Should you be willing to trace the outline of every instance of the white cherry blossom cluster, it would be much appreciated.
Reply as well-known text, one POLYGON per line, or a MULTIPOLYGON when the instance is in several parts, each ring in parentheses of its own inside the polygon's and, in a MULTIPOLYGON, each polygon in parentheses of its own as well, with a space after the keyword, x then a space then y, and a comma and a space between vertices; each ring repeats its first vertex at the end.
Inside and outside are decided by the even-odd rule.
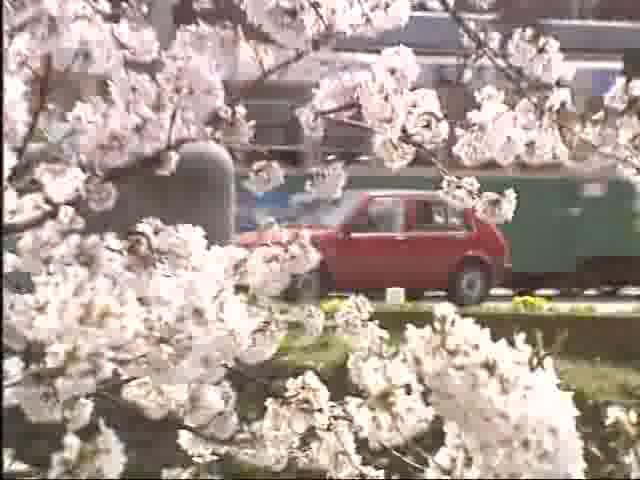
POLYGON ((604 161, 610 164, 614 164, 617 172, 621 177, 629 179, 640 191, 640 119, 639 115, 640 95, 640 79, 627 79, 619 77, 605 96, 605 111, 594 116, 584 127, 583 134, 593 142, 595 148, 591 158, 592 162, 597 164, 604 161))
POLYGON ((311 169, 311 178, 305 184, 305 190, 309 195, 310 199, 335 200, 340 198, 347 182, 347 175, 342 162, 335 161, 324 167, 319 167, 311 169))
MULTIPOLYGON (((478 325, 472 319, 461 317, 450 304, 441 304, 435 309, 436 323, 419 329, 410 325, 406 329, 404 341, 396 348, 389 345, 386 331, 363 317, 353 316, 349 329, 353 334, 360 324, 359 334, 373 339, 355 346, 348 360, 349 377, 360 394, 347 396, 342 400, 332 400, 327 388, 316 374, 310 371, 288 381, 285 397, 267 399, 265 417, 250 427, 259 440, 258 446, 237 453, 246 460, 279 471, 294 461, 298 467, 323 469, 333 478, 379 478, 383 471, 364 464, 356 446, 356 439, 367 440, 370 448, 376 450, 401 446, 428 429, 437 414, 445 419, 446 443, 425 468, 425 478, 483 478, 507 475, 529 478, 583 478, 585 466, 582 454, 582 441, 574 423, 577 413, 570 392, 561 391, 551 360, 536 369, 531 367, 532 349, 517 335, 512 346, 504 340, 495 343, 491 338, 489 330, 478 325)), ((353 297, 337 311, 353 312, 358 304, 366 310, 363 297, 353 297)))
POLYGON ((630 478, 640 478, 640 417, 635 409, 615 405, 608 407, 606 414, 605 425, 610 428, 618 432, 620 446, 623 453, 622 460, 626 465, 628 469, 630 478))
MULTIPOLYGON (((248 303, 246 299, 233 293, 233 287, 245 270, 252 292, 263 295, 267 284, 274 295, 274 284, 285 288, 288 282, 279 280, 314 268, 308 262, 317 262, 318 255, 303 234, 286 247, 269 246, 271 255, 280 255, 279 269, 271 282, 266 274, 269 264, 260 251, 251 252, 235 247, 209 246, 201 228, 184 225, 168 227, 155 220, 146 220, 124 240, 113 235, 87 236, 64 232, 57 221, 50 221, 40 230, 25 233, 18 242, 18 268, 31 272, 35 287, 34 294, 16 295, 4 289, 7 302, 3 343, 19 353, 33 343, 44 345, 43 364, 22 371, 16 358, 3 366, 4 378, 15 378, 14 385, 5 387, 4 398, 12 405, 19 405, 33 422, 63 421, 66 402, 92 393, 115 373, 125 377, 141 378, 125 387, 124 397, 138 403, 151 418, 160 418, 180 407, 187 422, 194 418, 193 389, 198 382, 218 382, 237 358, 246 363, 260 363, 275 353, 280 339, 278 320, 263 306, 248 303), (53 372, 51 378, 35 375, 42 368, 53 372), (175 386, 188 387, 180 396, 175 386), (176 404, 177 398, 183 398, 187 405, 176 404)), ((218 422, 214 431, 222 431, 218 422)))
POLYGON ((532 348, 525 342, 523 335, 516 335, 512 346, 505 339, 493 342, 489 329, 481 327, 473 319, 461 317, 450 304, 443 304, 434 309, 436 324, 419 329, 408 325, 406 332, 406 343, 401 348, 408 361, 414 365, 418 378, 431 389, 429 400, 437 413, 457 424, 479 478, 507 475, 541 478, 583 478, 585 471, 582 441, 575 422, 578 412, 571 397, 572 393, 561 390, 551 359, 547 360, 543 368, 531 369, 532 348), (494 433, 488 436, 483 433, 488 431, 494 433))
MULTIPOLYGON (((155 31, 147 21, 148 1, 129 2, 117 24, 104 19, 110 12, 110 3, 88 0, 42 2, 33 0, 24 3, 21 9, 8 9, 12 13, 3 25, 3 34, 7 47, 4 51, 3 74, 5 79, 3 120, 4 150, 21 147, 20 158, 8 151, 3 180, 8 178, 16 164, 23 161, 22 144, 32 117, 32 93, 43 97, 44 105, 37 107, 38 127, 50 132, 57 152, 48 164, 36 167, 31 175, 42 187, 42 193, 22 196, 16 194, 13 183, 5 182, 3 188, 7 202, 4 220, 15 220, 20 212, 44 208, 45 204, 61 205, 84 198, 93 210, 108 210, 114 205, 117 192, 113 185, 99 180, 115 168, 126 166, 140 156, 158 156, 157 171, 164 173, 175 170, 177 159, 176 149, 187 139, 213 138, 235 144, 250 142, 254 134, 254 122, 247 120, 247 110, 241 105, 226 106, 223 80, 233 77, 244 64, 238 58, 256 62, 242 53, 251 42, 225 26, 217 27, 202 22, 178 28, 175 39, 166 51, 160 50, 155 31), (107 96, 79 99, 68 112, 47 100, 50 79, 55 73, 67 74, 71 72, 106 79, 108 84, 107 96), (206 123, 214 113, 220 121, 216 131, 206 123), (154 72, 153 60, 162 66, 154 72)), ((261 66, 254 68, 260 74, 261 66)))
POLYGON ((459 209, 467 209, 472 208, 479 217, 484 220, 493 223, 503 223, 510 222, 513 218, 517 204, 517 193, 511 188, 504 191, 502 195, 492 192, 480 192, 481 185, 475 177, 465 177, 459 178, 454 176, 446 175, 441 183, 441 194, 445 198, 459 209))
POLYGON ((506 103, 505 92, 488 85, 475 94, 479 108, 470 111, 467 116, 470 128, 457 128, 458 140, 452 151, 465 167, 475 167, 495 162, 503 168, 519 162, 532 166, 553 165, 568 165, 572 159, 572 153, 563 140, 559 126, 553 116, 553 110, 549 110, 540 120, 537 111, 538 107, 528 98, 523 98, 512 108, 506 103))
POLYGON ((320 1, 304 0, 242 0, 242 4, 251 23, 258 25, 280 44, 296 49, 308 49, 313 41, 328 35, 375 35, 384 30, 402 27, 407 23, 411 12, 411 0, 382 1, 378 0, 324 0, 320 1))
POLYGON ((500 34, 494 31, 480 31, 471 23, 467 23, 476 38, 472 40, 464 31, 463 42, 468 48, 475 48, 477 40, 486 47, 473 53, 473 61, 480 62, 490 58, 515 86, 514 96, 489 84, 475 93, 477 108, 467 113, 467 125, 456 128, 457 142, 452 151, 464 166, 475 167, 493 163, 505 167, 520 163, 532 167, 559 165, 582 171, 586 171, 611 166, 619 176, 640 186, 640 148, 638 141, 640 130, 636 107, 640 88, 638 79, 619 77, 604 97, 605 109, 586 118, 579 117, 570 86, 575 73, 565 60, 558 41, 554 37, 543 35, 531 28, 519 28, 504 42, 500 34), (579 146, 589 152, 585 161, 578 158, 579 146))
POLYGON ((536 80, 553 86, 560 80, 571 80, 575 73, 564 60, 564 55, 560 49, 560 44, 554 37, 541 35, 531 27, 515 29, 508 41, 506 47, 509 62, 514 66, 521 69, 524 76, 531 80, 536 80))
MULTIPOLYGON (((422 328, 408 327, 401 345, 392 345, 389 332, 370 320, 374 307, 360 295, 345 301, 331 321, 310 306, 296 316, 279 312, 272 300, 291 284, 292 279, 315 268, 321 260, 306 230, 254 249, 209 244, 200 226, 164 224, 157 219, 144 219, 125 234, 86 235, 79 203, 95 211, 112 209, 117 197, 117 173, 152 160, 149 175, 175 172, 178 147, 193 139, 214 139, 234 145, 251 141, 256 130, 244 107, 227 94, 225 81, 261 75, 273 65, 273 48, 314 49, 317 43, 339 35, 372 34, 408 23, 410 0, 246 0, 238 3, 252 24, 271 36, 277 47, 259 45, 236 26, 198 23, 180 27, 165 50, 149 20, 150 0, 130 0, 113 19, 110 2, 99 0, 3 0, 3 81, 3 222, 19 232, 16 250, 2 270, 29 272, 34 289, 18 295, 3 281, 3 345, 9 353, 3 360, 3 408, 20 408, 29 422, 64 424, 63 448, 53 454, 45 478, 115 478, 124 474, 127 447, 104 418, 97 418, 94 397, 117 381, 123 384, 118 402, 135 407, 144 418, 182 421, 176 446, 190 454, 194 464, 181 470, 164 470, 164 476, 205 476, 206 465, 224 453, 235 459, 278 471, 289 465, 323 471, 331 478, 382 478, 391 475, 363 453, 364 446, 377 453, 404 445, 428 429, 436 415, 446 418, 447 442, 424 473, 442 469, 471 476, 580 477, 584 474, 584 463, 571 395, 560 390, 551 361, 534 370, 530 365, 531 348, 518 336, 514 346, 491 340, 489 332, 445 305, 436 310, 436 324, 422 328), (239 414, 239 394, 227 374, 267 363, 276 356, 291 321, 301 315, 307 335, 318 339, 329 326, 352 347, 346 365, 353 392, 335 399, 316 371, 289 375, 284 396, 269 395, 262 418, 248 420, 239 414), (51 75, 72 73, 106 80, 106 94, 87 96, 65 110, 48 97, 51 75), (36 128, 48 135, 47 149, 33 165, 25 158, 36 128), (97 434, 81 440, 80 429, 97 424, 97 434), (238 285, 249 286, 249 295, 235 291, 238 285)), ((568 159, 565 136, 582 136, 594 144, 594 162, 613 157, 622 174, 638 177, 637 80, 619 81, 606 99, 607 110, 578 128, 561 122, 571 106, 565 91, 557 89, 512 103, 496 88, 478 91, 479 107, 468 116, 471 126, 459 139, 456 151, 469 166, 497 158, 505 166, 520 158, 535 158, 538 163, 568 159)), ((435 91, 419 87, 420 66, 411 49, 401 46, 385 49, 371 69, 322 80, 310 104, 297 114, 311 136, 322 137, 326 121, 341 121, 373 130, 373 149, 392 170, 410 164, 419 149, 434 150, 447 143, 451 129, 435 91)), ((444 175, 443 195, 493 221, 509 221, 515 212, 516 192, 481 193, 477 180, 444 175)), ((564 75, 558 44, 521 32, 512 38, 508 51, 514 65, 542 81, 556 81, 564 75)), ((313 173, 309 194, 337 198, 347 180, 341 163, 313 173)), ((277 161, 256 164, 248 184, 257 194, 278 186, 285 180, 277 161)))
POLYGON ((353 117, 354 109, 358 110, 366 126, 373 131, 373 152, 384 160, 386 166, 394 170, 408 165, 413 161, 417 150, 416 144, 425 148, 435 147, 445 142, 449 135, 449 125, 442 112, 438 95, 433 89, 415 88, 420 72, 417 59, 411 49, 401 45, 384 49, 370 71, 346 72, 334 79, 321 81, 310 104, 298 111, 301 123, 309 135, 317 137, 324 134, 325 117, 344 122, 349 112, 353 117))
POLYGON ((119 478, 123 471, 126 461, 124 446, 113 429, 106 426, 102 419, 99 423, 99 431, 92 441, 84 442, 72 432, 67 433, 63 439, 63 450, 55 453, 51 456, 51 466, 47 474, 47 478, 57 479, 74 478, 119 478))
POLYGON ((285 173, 278 162, 274 161, 261 161, 253 163, 247 179, 243 184, 247 189, 255 195, 259 196, 280 186, 285 182, 285 173))

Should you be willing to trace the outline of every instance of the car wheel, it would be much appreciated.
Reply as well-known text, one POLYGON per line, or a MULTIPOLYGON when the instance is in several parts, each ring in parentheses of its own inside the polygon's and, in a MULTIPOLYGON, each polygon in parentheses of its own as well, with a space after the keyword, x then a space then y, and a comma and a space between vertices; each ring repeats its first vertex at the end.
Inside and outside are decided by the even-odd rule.
POLYGON ((284 292, 283 296, 286 301, 296 303, 309 303, 316 302, 325 297, 328 292, 326 285, 325 276, 322 270, 318 269, 307 272, 303 275, 295 276, 290 285, 284 292))
POLYGON ((451 302, 459 306, 466 306, 480 304, 488 297, 490 290, 490 276, 485 266, 473 263, 465 265, 457 272, 453 275, 448 294, 451 302))
POLYGON ((561 297, 572 298, 577 298, 583 295, 584 294, 584 290, 580 288, 562 288, 564 289, 560 289, 559 293, 561 297))
POLYGON ((424 300, 424 298, 425 294, 423 290, 415 289, 407 289, 405 293, 406 299, 409 301, 416 302, 424 300))
POLYGON ((602 296, 611 297, 615 297, 619 295, 622 289, 622 287, 609 286, 605 286, 600 288, 600 292, 599 292, 602 296))

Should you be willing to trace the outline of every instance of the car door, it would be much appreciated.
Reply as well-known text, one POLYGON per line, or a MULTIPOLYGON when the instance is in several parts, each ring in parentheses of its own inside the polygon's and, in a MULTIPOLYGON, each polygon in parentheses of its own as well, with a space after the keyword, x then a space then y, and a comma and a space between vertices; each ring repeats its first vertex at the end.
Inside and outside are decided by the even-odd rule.
POLYGON ((407 240, 407 253, 413 259, 406 274, 410 288, 425 289, 446 289, 451 275, 467 251, 473 250, 473 226, 467 219, 463 210, 456 209, 435 198, 413 198, 409 203, 409 212, 406 236, 407 240))
POLYGON ((336 242, 335 282, 338 289, 376 289, 401 286, 407 261, 405 230, 407 211, 405 201, 401 198, 386 196, 371 196, 346 225, 345 231, 336 242))

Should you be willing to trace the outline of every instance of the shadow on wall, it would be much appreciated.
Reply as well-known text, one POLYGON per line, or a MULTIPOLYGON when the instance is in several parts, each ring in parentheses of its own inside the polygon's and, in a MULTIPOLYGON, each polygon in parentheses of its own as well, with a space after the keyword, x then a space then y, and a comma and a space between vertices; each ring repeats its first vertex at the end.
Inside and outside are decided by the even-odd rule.
POLYGON ((126 233, 130 227, 146 217, 156 217, 168 224, 191 224, 203 226, 210 243, 225 244, 230 242, 235 231, 235 215, 236 195, 234 177, 234 167, 232 157, 224 147, 212 142, 195 142, 184 146, 179 152, 181 157, 176 172, 169 176, 148 175, 132 176, 119 186, 118 200, 113 210, 101 213, 87 218, 87 230, 91 232, 115 231, 119 233, 126 233))

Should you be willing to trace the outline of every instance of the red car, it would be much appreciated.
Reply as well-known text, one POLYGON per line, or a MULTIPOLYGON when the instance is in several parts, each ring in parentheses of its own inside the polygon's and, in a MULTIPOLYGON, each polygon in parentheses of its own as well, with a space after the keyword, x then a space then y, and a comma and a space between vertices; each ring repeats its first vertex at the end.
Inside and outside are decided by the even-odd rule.
MULTIPOLYGON (((491 288, 499 286, 510 266, 510 250, 506 239, 497 227, 480 220, 471 209, 461 210, 454 207, 437 191, 404 190, 346 190, 341 198, 333 202, 317 201, 293 207, 291 215, 279 222, 283 230, 306 228, 311 231, 313 243, 324 256, 318 269, 296 279, 286 292, 288 297, 316 298, 336 290, 365 291, 403 286, 409 299, 419 299, 426 290, 446 290, 451 301, 459 305, 480 304, 488 295, 491 288)), ((239 235, 236 241, 238 245, 249 248, 268 242, 278 241, 277 229, 264 232, 249 232, 239 235)))

